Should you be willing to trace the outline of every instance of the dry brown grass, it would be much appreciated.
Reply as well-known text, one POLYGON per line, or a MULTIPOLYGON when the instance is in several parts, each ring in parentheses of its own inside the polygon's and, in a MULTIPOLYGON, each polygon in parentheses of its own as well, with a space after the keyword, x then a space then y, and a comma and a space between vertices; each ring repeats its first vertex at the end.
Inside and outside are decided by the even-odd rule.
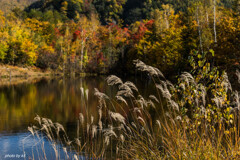
POLYGON ((44 72, 39 69, 35 67, 31 67, 27 68, 15 66, 7 65, 0 65, 0 78, 17 77, 35 77, 40 76, 49 75, 52 73, 49 71, 44 72))
POLYGON ((35 67, 27 68, 15 66, 7 65, 0 65, 0 86, 17 85, 15 84, 30 83, 35 82, 39 80, 44 77, 44 78, 49 77, 52 75, 53 75, 51 71, 46 71, 44 72, 39 69, 35 67))

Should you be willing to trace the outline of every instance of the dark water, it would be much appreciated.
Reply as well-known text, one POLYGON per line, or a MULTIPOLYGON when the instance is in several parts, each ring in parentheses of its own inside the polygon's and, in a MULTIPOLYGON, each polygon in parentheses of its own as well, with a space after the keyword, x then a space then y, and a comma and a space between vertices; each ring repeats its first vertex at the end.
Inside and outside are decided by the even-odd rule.
MULTIPOLYGON (((97 117, 98 111, 96 108, 98 101, 94 94, 94 88, 96 88, 110 96, 114 96, 117 90, 115 88, 107 86, 105 79, 107 77, 86 77, 84 78, 70 78, 42 79, 32 82, 26 82, 14 85, 0 86, 0 159, 25 159, 29 159, 32 155, 37 153, 33 146, 37 142, 34 142, 34 138, 27 129, 29 125, 36 124, 33 117, 37 116, 49 118, 54 122, 59 122, 64 126, 70 138, 74 138, 76 131, 76 124, 79 113, 86 113, 86 108, 83 101, 80 88, 83 87, 85 91, 89 90, 88 99, 88 113, 97 117)), ((151 93, 151 88, 149 85, 149 81, 139 79, 138 82, 135 78, 130 80, 135 82, 143 95, 147 95, 151 93)), ((47 150, 46 155, 48 159, 54 159, 54 152, 51 145, 47 140, 43 138, 45 150, 47 150)), ((64 153, 60 156, 64 159, 64 153)))

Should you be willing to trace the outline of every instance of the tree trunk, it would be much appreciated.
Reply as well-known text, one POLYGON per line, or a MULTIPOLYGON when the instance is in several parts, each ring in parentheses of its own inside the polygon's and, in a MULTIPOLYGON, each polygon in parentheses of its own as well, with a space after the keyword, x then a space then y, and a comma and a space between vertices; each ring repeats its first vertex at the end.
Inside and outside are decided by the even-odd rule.
POLYGON ((199 9, 197 6, 197 18, 198 30, 199 34, 200 48, 203 55, 203 48, 202 44, 201 31, 199 19, 199 15, 198 11, 199 13, 199 9))
POLYGON ((81 61, 80 65, 80 69, 82 72, 83 64, 83 56, 84 48, 84 44, 82 40, 81 47, 81 52, 80 61, 81 61))
POLYGON ((84 50, 84 44, 83 33, 83 29, 81 32, 82 39, 81 46, 81 54, 80 59, 81 63, 80 64, 80 69, 82 73, 83 65, 83 56, 84 52, 83 54, 84 50))
POLYGON ((216 26, 216 0, 214 0, 214 39, 215 45, 217 43, 217 39, 216 26))

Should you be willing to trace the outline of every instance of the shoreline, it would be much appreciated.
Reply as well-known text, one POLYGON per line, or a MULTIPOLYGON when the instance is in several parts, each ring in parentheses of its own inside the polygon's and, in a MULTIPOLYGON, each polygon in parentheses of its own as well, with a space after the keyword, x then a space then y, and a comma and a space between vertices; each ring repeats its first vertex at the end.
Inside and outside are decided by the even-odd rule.
POLYGON ((79 73, 65 73, 65 74, 61 72, 51 70, 43 71, 41 69, 34 67, 23 67, 8 65, 0 65, 0 86, 5 86, 21 84, 21 83, 36 82, 44 78, 49 79, 47 78, 66 77, 81 77, 92 76, 96 76, 99 74, 93 73, 83 73, 85 72, 79 73))
POLYGON ((17 77, 21 78, 34 77, 49 76, 53 75, 53 72, 49 71, 43 71, 38 68, 34 67, 23 67, 7 65, 0 65, 0 77, 1 79, 10 78, 17 78, 17 77))
POLYGON ((82 77, 89 76, 96 76, 99 74, 95 73, 87 73, 83 72, 69 73, 65 73, 57 71, 49 70, 44 71, 39 68, 35 67, 23 67, 8 65, 0 65, 0 79, 18 78, 22 78, 37 77, 45 77, 54 76, 52 77, 59 76, 78 76, 82 77))

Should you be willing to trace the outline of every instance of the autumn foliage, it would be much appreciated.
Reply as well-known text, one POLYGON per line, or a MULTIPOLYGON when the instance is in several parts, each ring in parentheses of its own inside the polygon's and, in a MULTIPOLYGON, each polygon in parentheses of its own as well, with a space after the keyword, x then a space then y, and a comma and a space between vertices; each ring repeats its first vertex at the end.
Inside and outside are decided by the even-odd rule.
POLYGON ((207 5, 202 1, 190 4, 185 12, 176 12, 174 6, 170 4, 163 4, 156 8, 152 8, 146 3, 144 7, 150 7, 145 20, 143 17, 140 21, 135 21, 129 25, 124 24, 120 16, 123 11, 122 7, 126 4, 126 0, 109 2, 101 1, 75 1, 69 0, 61 3, 53 1, 45 2, 42 11, 30 9, 24 12, 19 9, 14 9, 12 13, 6 14, 0 12, 0 62, 15 65, 36 66, 45 69, 49 68, 66 72, 91 72, 106 73, 112 70, 125 70, 133 73, 132 61, 137 58, 153 66, 158 67, 165 72, 179 72, 189 67, 187 63, 189 55, 196 51, 203 53, 212 48, 215 52, 215 64, 221 66, 230 66, 233 64, 237 64, 240 58, 239 46, 240 27, 238 9, 229 10, 217 4, 213 13, 214 4, 211 2, 207 5), (47 6, 55 5, 59 10, 48 10, 47 6), (101 5, 107 5, 105 13, 109 14, 102 14, 101 5), (99 13, 92 12, 95 5, 96 9, 99 13), (77 12, 70 12, 69 8, 77 12), (113 9, 114 5, 118 8, 113 9))

